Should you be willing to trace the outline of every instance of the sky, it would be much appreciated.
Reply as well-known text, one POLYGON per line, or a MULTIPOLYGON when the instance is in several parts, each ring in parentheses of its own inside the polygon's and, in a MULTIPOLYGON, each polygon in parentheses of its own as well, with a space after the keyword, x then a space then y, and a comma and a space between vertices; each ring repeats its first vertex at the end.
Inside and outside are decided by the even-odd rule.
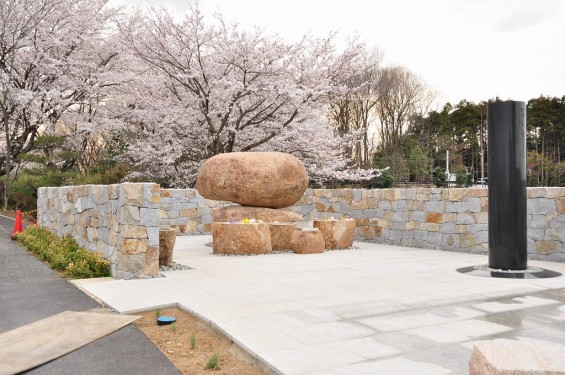
MULTIPOLYGON (((228 23, 238 23, 243 29, 263 28, 267 34, 277 34, 289 42, 298 41, 306 32, 316 37, 324 37, 333 31, 338 32, 338 41, 356 35, 371 48, 377 48, 384 54, 384 65, 402 65, 418 75, 438 94, 436 106, 440 107, 447 102, 455 104, 464 99, 476 102, 499 96, 503 100, 527 100, 541 96, 565 96, 565 1, 561 0, 284 0, 200 0, 200 7, 204 14, 210 17, 218 11, 228 23)), ((138 5, 158 8, 164 5, 177 19, 181 20, 194 0, 110 0, 111 5, 138 5)))

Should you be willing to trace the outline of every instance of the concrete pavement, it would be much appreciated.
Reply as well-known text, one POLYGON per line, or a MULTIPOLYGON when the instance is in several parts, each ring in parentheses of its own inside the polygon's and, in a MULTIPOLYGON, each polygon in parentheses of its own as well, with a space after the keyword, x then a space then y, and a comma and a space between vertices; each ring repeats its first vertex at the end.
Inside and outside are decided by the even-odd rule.
MULTIPOLYGON (((457 268, 487 263, 487 256, 363 243, 354 243, 355 250, 330 251, 320 254, 281 254, 254 256, 216 256, 211 254, 210 236, 177 237, 174 255, 175 262, 195 268, 187 271, 165 272, 166 278, 139 280, 78 280, 82 287, 120 312, 132 312, 175 303, 210 322, 272 369, 273 373, 290 374, 467 374, 473 342, 506 338, 536 342, 565 343, 565 277, 546 279, 489 279, 457 273, 457 268)), ((530 261, 530 265, 565 273, 565 264, 530 261)))
MULTIPOLYGON (((39 261, 16 243, 9 239, 15 222, 11 219, 0 215, 0 333, 22 326, 67 310, 76 311, 86 311, 100 308, 99 304, 39 261)), ((179 372, 169 361, 135 325, 129 325, 62 357, 29 371, 30 374, 129 374, 136 375, 148 373, 169 374, 178 374, 179 372)))

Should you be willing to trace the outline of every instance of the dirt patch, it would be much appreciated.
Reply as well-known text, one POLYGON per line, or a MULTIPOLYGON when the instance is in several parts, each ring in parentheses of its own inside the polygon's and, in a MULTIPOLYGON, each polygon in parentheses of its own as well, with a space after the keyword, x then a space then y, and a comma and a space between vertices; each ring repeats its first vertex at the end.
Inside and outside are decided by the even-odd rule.
POLYGON ((183 374, 246 375, 264 375, 269 374, 257 367, 250 358, 229 340, 201 322, 194 316, 177 308, 161 309, 161 315, 174 316, 177 320, 174 324, 159 326, 156 322, 156 315, 154 310, 136 314, 143 317, 134 322, 183 374), (220 369, 216 370, 206 369, 206 364, 215 353, 218 353, 220 369), (196 345, 193 349, 191 337, 195 338, 196 345))

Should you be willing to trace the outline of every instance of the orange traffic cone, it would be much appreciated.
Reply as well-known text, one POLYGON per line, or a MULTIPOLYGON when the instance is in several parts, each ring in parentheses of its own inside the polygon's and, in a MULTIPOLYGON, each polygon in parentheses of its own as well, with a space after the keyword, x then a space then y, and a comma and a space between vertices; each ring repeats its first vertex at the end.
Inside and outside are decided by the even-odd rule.
POLYGON ((21 214, 21 212, 19 209, 17 212, 15 224, 12 236, 11 237, 12 240, 14 240, 17 233, 21 233, 23 230, 21 214))

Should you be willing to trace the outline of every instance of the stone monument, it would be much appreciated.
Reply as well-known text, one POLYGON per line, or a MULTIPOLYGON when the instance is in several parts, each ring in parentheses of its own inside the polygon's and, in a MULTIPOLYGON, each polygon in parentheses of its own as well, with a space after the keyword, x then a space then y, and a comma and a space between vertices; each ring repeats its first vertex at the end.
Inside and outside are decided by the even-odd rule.
POLYGON ((281 250, 290 245, 291 230, 278 230, 275 236, 271 235, 268 225, 262 223, 293 223, 303 219, 299 214, 284 210, 300 200, 308 185, 308 174, 303 164, 295 157, 289 154, 276 152, 236 152, 217 155, 207 160, 197 175, 196 188, 201 195, 208 199, 229 201, 237 204, 212 211, 212 219, 213 253, 218 254, 256 254, 269 253, 272 249, 281 250))

